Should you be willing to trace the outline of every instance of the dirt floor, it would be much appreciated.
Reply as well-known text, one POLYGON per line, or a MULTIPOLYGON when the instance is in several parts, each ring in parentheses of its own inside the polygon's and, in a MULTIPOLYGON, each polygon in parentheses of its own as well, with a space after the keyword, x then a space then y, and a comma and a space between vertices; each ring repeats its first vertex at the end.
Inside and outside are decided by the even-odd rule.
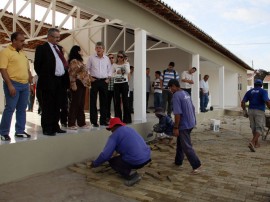
POLYGON ((12 183, 6 184, 0 186, 0 202, 104 202, 132 202, 136 200, 123 197, 88 185, 85 179, 85 177, 79 174, 72 172, 67 169, 61 169, 53 172, 31 177, 27 179, 20 181, 12 183))
POLYGON ((238 202, 242 201, 249 202, 270 202, 270 134, 264 142, 260 138, 261 147, 252 152, 249 150, 248 145, 252 135, 249 127, 249 120, 240 116, 225 116, 220 118, 221 124, 220 132, 214 132, 209 128, 210 120, 198 123, 196 128, 192 132, 192 143, 203 165, 203 172, 198 175, 191 175, 191 167, 186 159, 184 161, 183 168, 174 167, 174 163, 175 148, 161 143, 152 144, 152 162, 139 171, 143 179, 137 184, 130 188, 123 185, 123 180, 114 172, 106 167, 97 172, 87 168, 87 162, 75 162, 75 165, 70 167, 73 171, 67 169, 67 168, 29 178, 18 182, 0 185, 0 202, 12 201, 21 202, 61 202, 122 201, 157 201, 164 202, 185 201, 207 202, 211 201, 216 202, 238 202))

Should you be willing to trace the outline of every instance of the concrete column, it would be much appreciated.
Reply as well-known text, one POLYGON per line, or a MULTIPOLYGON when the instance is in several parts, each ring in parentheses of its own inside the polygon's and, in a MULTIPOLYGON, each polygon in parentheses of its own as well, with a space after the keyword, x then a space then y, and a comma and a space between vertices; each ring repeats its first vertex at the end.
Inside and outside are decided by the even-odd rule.
POLYGON ((225 78, 223 77, 225 77, 224 72, 224 66, 223 66, 219 68, 219 107, 222 109, 224 109, 224 82, 225 78))
POLYGON ((0 78, 0 113, 2 113, 4 109, 5 101, 5 97, 3 89, 3 80, 1 75, 0 78))
POLYGON ((134 62, 134 121, 145 122, 146 120, 146 31, 140 29, 136 29, 135 32, 135 41, 134 62))
POLYGON ((192 100, 195 108, 195 112, 198 113, 200 113, 200 107, 199 90, 199 85, 200 65, 200 58, 199 54, 193 54, 192 57, 192 67, 196 67, 197 69, 197 71, 193 74, 194 84, 192 86, 192 100))

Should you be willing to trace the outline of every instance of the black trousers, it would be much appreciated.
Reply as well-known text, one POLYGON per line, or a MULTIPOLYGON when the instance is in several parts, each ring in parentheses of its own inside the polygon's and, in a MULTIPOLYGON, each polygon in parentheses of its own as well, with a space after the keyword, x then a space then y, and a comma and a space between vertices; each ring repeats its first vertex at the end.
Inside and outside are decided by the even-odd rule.
POLYGON ((123 83, 115 83, 114 86, 115 104, 115 116, 119 118, 125 123, 130 123, 132 122, 131 117, 131 113, 129 109, 129 104, 128 97, 129 87, 127 82, 123 83), (122 97, 123 111, 123 115, 122 112, 121 103, 121 99, 122 97))
POLYGON ((108 94, 107 93, 108 98, 108 102, 107 111, 108 109, 107 114, 107 119, 109 120, 111 117, 111 103, 113 100, 113 105, 115 110, 115 104, 114 91, 109 91, 107 92, 108 94))
POLYGON ((133 91, 129 91, 129 109, 130 113, 134 113, 133 103, 134 99, 134 96, 133 91))
POLYGON ((146 93, 146 109, 148 109, 148 108, 149 94, 151 93, 147 92, 146 93))
POLYGON ((68 95, 67 90, 66 90, 63 95, 63 96, 60 108, 60 120, 61 124, 66 125, 67 125, 68 117, 68 95))
POLYGON ((110 166, 123 177, 128 180, 129 180, 130 173, 132 169, 139 169, 143 167, 149 163, 150 161, 151 163, 151 159, 150 159, 143 163, 138 165, 131 165, 122 160, 122 157, 120 156, 115 156, 117 157, 112 157, 109 161, 110 166))
POLYGON ((108 85, 105 81, 105 79, 98 79, 100 80, 95 80, 95 81, 91 83, 90 98, 90 120, 92 124, 97 124, 98 117, 97 108, 97 95, 99 92, 99 96, 100 114, 100 124, 104 124, 106 123, 107 111, 107 97, 108 85))
POLYGON ((171 116, 172 110, 172 98, 173 94, 168 90, 163 90, 162 93, 162 97, 163 109, 165 113, 167 109, 167 115, 171 116), (168 103, 168 107, 167 105, 168 103))
POLYGON ((187 91, 185 92, 189 93, 190 97, 191 95, 191 91, 192 89, 191 88, 187 89, 188 88, 182 88, 182 90, 187 91))
POLYGON ((43 132, 47 132, 52 133, 50 132, 55 132, 60 129, 58 122, 59 122, 61 105, 63 102, 63 96, 64 98, 66 92, 66 88, 63 81, 63 77, 59 77, 55 76, 53 79, 55 85, 53 89, 41 89, 41 97, 42 109, 41 120, 41 124, 43 131, 43 132))

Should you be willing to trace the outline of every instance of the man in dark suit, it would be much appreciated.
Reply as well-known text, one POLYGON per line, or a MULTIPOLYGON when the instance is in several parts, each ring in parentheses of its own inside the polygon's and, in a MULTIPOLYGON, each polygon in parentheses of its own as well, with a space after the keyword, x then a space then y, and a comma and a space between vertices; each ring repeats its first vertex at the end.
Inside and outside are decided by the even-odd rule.
POLYGON ((43 130, 43 134, 46 135, 53 136, 57 133, 65 133, 66 131, 60 129, 59 122, 61 103, 63 103, 63 99, 66 95, 66 90, 69 83, 69 78, 67 70, 68 64, 64 57, 61 46, 57 45, 60 39, 60 31, 55 28, 51 28, 48 30, 47 39, 49 41, 36 48, 34 66, 36 72, 38 76, 38 83, 37 87, 41 92, 42 110, 41 119, 41 125, 43 130))

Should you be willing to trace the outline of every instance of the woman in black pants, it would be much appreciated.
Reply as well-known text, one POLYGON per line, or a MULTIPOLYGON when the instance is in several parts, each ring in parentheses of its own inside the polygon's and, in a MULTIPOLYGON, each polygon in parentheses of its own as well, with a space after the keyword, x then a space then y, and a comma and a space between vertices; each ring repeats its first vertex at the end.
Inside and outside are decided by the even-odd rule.
POLYGON ((77 126, 78 126, 85 129, 89 128, 85 121, 84 107, 85 97, 86 88, 90 88, 90 80, 87 69, 86 68, 84 62, 83 64, 82 52, 81 48, 76 45, 71 48, 71 49, 68 62, 69 62, 69 70, 70 84, 71 100, 68 117, 68 129, 73 130, 77 130, 77 126))
POLYGON ((127 61, 127 56, 124 51, 119 51, 117 55, 116 63, 114 63, 112 67, 114 74, 114 86, 115 106, 115 116, 119 118, 125 123, 131 123, 131 113, 129 109, 128 93, 129 91, 128 80, 128 76, 130 72, 130 66, 128 62, 127 61), (123 114, 122 116, 121 101, 122 99, 123 109, 123 114))

